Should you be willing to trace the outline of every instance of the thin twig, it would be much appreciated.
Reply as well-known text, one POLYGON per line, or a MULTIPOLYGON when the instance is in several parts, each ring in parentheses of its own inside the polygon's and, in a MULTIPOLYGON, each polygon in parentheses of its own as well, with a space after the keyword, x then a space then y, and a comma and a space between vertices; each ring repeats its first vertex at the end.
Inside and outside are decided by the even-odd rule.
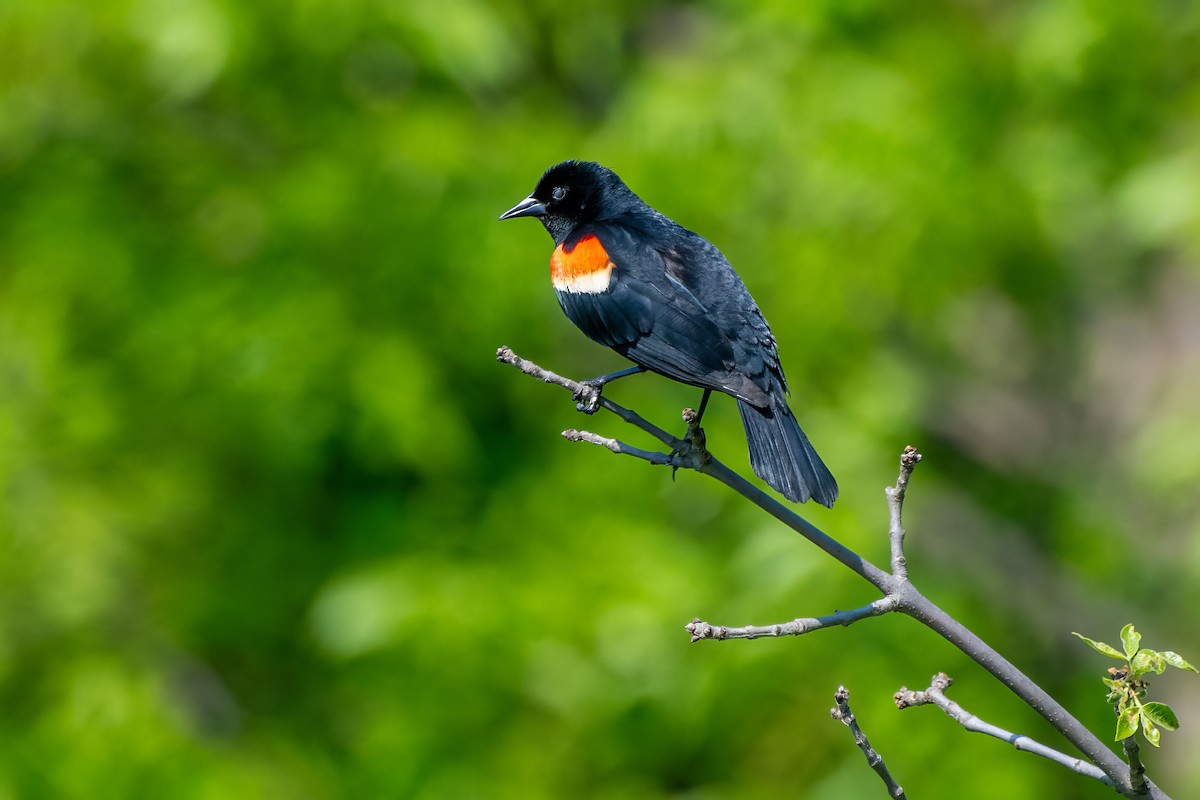
POLYGON ((705 434, 697 423, 696 412, 686 407, 683 411, 683 418, 688 427, 686 438, 677 441, 680 445, 670 453, 644 450, 613 438, 604 437, 594 433, 573 429, 564 430, 561 435, 569 441, 588 443, 603 447, 615 453, 634 457, 656 465, 667 465, 674 469, 685 468, 699 471, 713 459, 705 447, 705 434))
POLYGON ((751 639, 763 637, 797 636, 825 628, 836 626, 846 626, 865 618, 876 616, 896 610, 896 602, 890 597, 885 597, 859 608, 839 611, 821 617, 799 618, 788 622, 765 626, 747 626, 739 627, 715 626, 696 618, 685 627, 692 637, 693 642, 703 639, 733 639, 738 638, 751 639))
POLYGON ((587 431, 573 429, 563 430, 561 435, 569 441, 588 443, 603 447, 615 453, 635 457, 656 465, 673 465, 675 459, 671 455, 653 451, 649 451, 634 447, 616 439, 604 437, 587 431))
POLYGON ((1012 744, 1016 749, 1046 758, 1084 776, 1098 780, 1112 787, 1116 783, 1098 767, 1079 758, 1075 758, 1035 741, 1024 735, 1013 733, 984 721, 947 697, 944 691, 954 682, 944 673, 939 673, 933 677, 930 687, 922 691, 915 691, 902 687, 893 697, 899 709, 922 705, 935 705, 970 732, 982 733, 1012 744))
MULTIPOLYGON (((496 357, 499 362, 508 364, 531 376, 548 383, 557 385, 571 392, 573 396, 586 396, 598 390, 584 384, 559 375, 543 368, 536 364, 515 354, 510 348, 503 346, 497 350, 496 357)), ((643 430, 674 449, 683 442, 634 412, 609 401, 601 395, 597 407, 610 411, 626 422, 643 430)))
POLYGON ((890 522, 889 533, 891 552, 892 575, 898 580, 907 581, 907 563, 904 551, 905 532, 902 525, 902 511, 908 482, 913 470, 923 457, 912 445, 907 445, 903 451, 900 461, 900 471, 896 485, 885 489, 888 502, 890 522))
POLYGON ((897 800, 906 800, 905 792, 891 775, 882 757, 871 746, 849 705, 849 691, 844 686, 840 686, 835 694, 835 706, 830 712, 833 718, 842 722, 851 730, 855 743, 863 753, 869 766, 879 775, 887 788, 888 796, 897 800))

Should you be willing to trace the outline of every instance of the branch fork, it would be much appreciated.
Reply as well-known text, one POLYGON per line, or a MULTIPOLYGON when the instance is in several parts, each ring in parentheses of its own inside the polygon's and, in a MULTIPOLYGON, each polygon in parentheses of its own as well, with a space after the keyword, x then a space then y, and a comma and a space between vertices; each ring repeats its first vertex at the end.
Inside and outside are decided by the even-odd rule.
POLYGON ((1053 761, 1073 771, 1111 786, 1115 785, 1113 779, 1096 766, 1081 759, 1073 757, 1035 741, 1024 735, 1013 733, 986 722, 968 711, 947 696, 945 692, 954 682, 945 672, 934 675, 928 688, 916 692, 903 686, 893 697, 898 709, 927 705, 934 705, 970 732, 981 733, 1009 743, 1018 750, 1031 753, 1053 761))

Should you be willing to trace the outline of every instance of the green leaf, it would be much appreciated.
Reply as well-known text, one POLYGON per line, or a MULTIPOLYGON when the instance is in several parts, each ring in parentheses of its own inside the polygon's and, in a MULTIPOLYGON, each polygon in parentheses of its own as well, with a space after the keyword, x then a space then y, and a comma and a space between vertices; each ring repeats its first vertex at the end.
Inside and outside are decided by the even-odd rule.
POLYGON ((1144 735, 1148 742, 1158 748, 1161 736, 1161 732, 1153 725, 1149 719, 1143 716, 1141 721, 1144 735))
POLYGON ((1125 660, 1125 656, 1113 647, 1105 643, 1093 640, 1077 632, 1071 632, 1076 636, 1082 640, 1096 651, 1108 656, 1121 660, 1125 660))
POLYGON ((1115 738, 1116 741, 1120 741, 1134 735, 1137 729, 1139 714, 1136 708, 1131 708, 1126 710, 1118 716, 1115 738))
POLYGON ((1143 705, 1141 709, 1144 721, 1148 720, 1161 727, 1168 730, 1176 730, 1179 726, 1178 719, 1172 709, 1164 703, 1158 702, 1148 702, 1143 705))
POLYGON ((1182 669, 1189 670, 1195 672, 1200 672, 1198 669, 1173 651, 1162 651, 1161 655, 1166 662, 1172 666, 1182 669))
POLYGON ((1140 647, 1141 635, 1135 630, 1134 625, 1131 623, 1126 625, 1122 628, 1120 636, 1124 647, 1126 658, 1132 658, 1137 653, 1140 647))
POLYGON ((1135 676, 1144 674, 1148 672, 1153 672, 1157 674, 1161 674, 1165 671, 1166 665, 1162 655, 1155 651, 1147 649, 1142 649, 1131 659, 1130 664, 1132 672, 1135 676))

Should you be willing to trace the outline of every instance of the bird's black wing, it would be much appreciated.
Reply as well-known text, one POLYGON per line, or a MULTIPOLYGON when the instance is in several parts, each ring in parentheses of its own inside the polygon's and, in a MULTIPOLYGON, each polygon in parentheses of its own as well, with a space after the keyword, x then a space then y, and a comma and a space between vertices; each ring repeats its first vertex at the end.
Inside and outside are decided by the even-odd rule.
POLYGON ((776 341, 764 316, 744 284, 719 249, 702 237, 660 216, 661 221, 671 228, 675 245, 667 251, 668 276, 688 289, 704 308, 732 349, 737 372, 767 394, 786 393, 786 382, 778 357, 776 341))

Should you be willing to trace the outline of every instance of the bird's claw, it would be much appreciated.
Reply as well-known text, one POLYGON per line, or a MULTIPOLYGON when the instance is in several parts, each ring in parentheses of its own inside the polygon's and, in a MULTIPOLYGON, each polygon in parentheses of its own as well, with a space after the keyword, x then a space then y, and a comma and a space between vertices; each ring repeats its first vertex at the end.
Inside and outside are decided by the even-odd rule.
POLYGON ((595 414, 598 409, 602 394, 602 384, 596 383, 592 381, 582 381, 580 390, 572 394, 577 404, 577 410, 586 414, 591 415, 595 414))
POLYGON ((711 455, 706 448, 706 434, 699 424, 699 414, 690 408, 684 408, 683 413, 683 418, 688 427, 684 439, 679 440, 679 445, 670 452, 672 467, 672 478, 680 466, 686 466, 693 469, 699 469, 711 460, 711 455))

